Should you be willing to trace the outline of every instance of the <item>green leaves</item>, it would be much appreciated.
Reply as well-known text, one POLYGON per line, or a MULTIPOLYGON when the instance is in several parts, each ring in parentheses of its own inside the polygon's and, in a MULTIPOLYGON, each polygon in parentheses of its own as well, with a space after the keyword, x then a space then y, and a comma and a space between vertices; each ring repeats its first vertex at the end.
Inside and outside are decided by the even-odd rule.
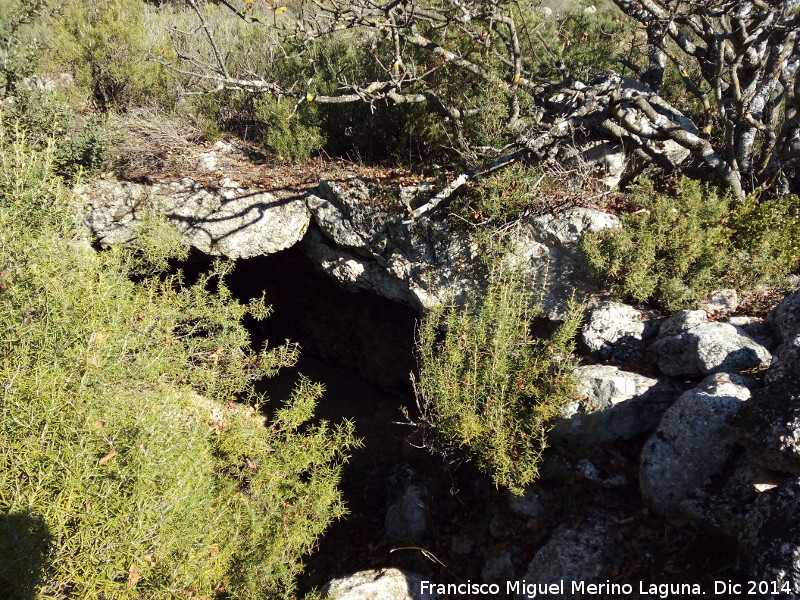
POLYGON ((462 452, 497 484, 520 494, 523 487, 536 479, 551 420, 574 394, 571 372, 574 339, 582 314, 581 307, 571 306, 566 319, 550 339, 533 339, 529 330, 531 321, 541 310, 533 302, 532 286, 518 273, 496 265, 492 269, 487 290, 482 296, 473 295, 463 307, 443 306, 431 311, 419 327, 417 347, 420 367, 420 379, 417 390, 423 421, 433 434, 428 443, 444 454, 462 452))
MULTIPOLYGON (((309 424, 322 386, 303 379, 270 425, 251 405, 268 402, 254 390, 254 381, 296 360, 297 348, 289 344, 267 352, 253 353, 242 319, 247 312, 224 287, 225 262, 190 286, 177 277, 153 277, 180 248, 168 226, 154 215, 139 233, 138 249, 96 252, 80 239, 58 180, 53 176, 50 149, 29 149, 21 133, 0 126, 0 213, 0 500, 0 544, 10 536, 25 535, 24 543, 14 544, 20 560, 0 560, 0 585, 26 597, 56 599, 71 597, 153 599, 227 595, 238 598, 291 597, 303 557, 330 523, 346 513, 338 488, 341 466, 356 443, 352 424, 309 424)), ((258 316, 267 316, 263 301, 252 304, 258 316)))
POLYGON ((762 283, 774 285, 800 264, 800 247, 796 241, 800 235, 800 203, 796 196, 788 195, 778 199, 760 201, 754 194, 739 204, 694 180, 682 179, 678 191, 669 195, 655 193, 650 182, 644 182, 641 189, 632 199, 630 213, 622 215, 622 228, 584 236, 582 249, 599 279, 619 294, 636 302, 652 302, 672 311, 689 307, 715 289, 730 287, 746 289, 762 283))

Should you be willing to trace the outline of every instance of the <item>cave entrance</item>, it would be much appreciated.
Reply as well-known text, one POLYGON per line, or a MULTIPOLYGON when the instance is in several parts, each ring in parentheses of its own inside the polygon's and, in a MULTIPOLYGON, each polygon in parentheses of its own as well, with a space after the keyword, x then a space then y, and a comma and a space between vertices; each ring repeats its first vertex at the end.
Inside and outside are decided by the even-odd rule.
MULTIPOLYGON (((274 410, 279 402, 288 397, 300 374, 325 385, 326 390, 319 402, 315 416, 335 423, 345 418, 355 421, 357 436, 363 440, 363 448, 354 451, 344 471, 341 486, 350 514, 330 527, 319 542, 319 549, 305 559, 307 569, 300 582, 302 592, 321 585, 332 578, 363 569, 403 565, 410 558, 391 553, 384 536, 384 522, 390 491, 387 484, 394 469, 401 463, 409 465, 422 477, 429 479, 442 468, 432 455, 407 443, 405 439, 415 431, 404 423, 400 407, 408 407, 413 416, 416 407, 409 374, 415 369, 414 334, 419 315, 414 309, 367 292, 349 292, 315 267, 300 249, 292 248, 269 256, 237 261, 234 269, 226 278, 226 284, 236 298, 243 302, 264 295, 274 311, 265 321, 246 321, 255 348, 277 345, 288 339, 301 345, 300 359, 295 367, 282 369, 276 377, 262 381, 259 387, 271 399, 266 410, 274 410)), ((202 257, 200 263, 183 265, 188 276, 207 265, 209 257, 202 257)), ((422 570, 415 557, 415 570, 422 570)))

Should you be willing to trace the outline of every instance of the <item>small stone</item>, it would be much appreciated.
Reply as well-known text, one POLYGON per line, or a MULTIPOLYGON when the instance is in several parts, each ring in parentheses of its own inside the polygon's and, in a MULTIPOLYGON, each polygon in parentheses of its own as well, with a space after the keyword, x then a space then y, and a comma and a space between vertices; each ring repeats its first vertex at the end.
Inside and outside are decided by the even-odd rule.
POLYGON ((714 291, 704 300, 698 303, 698 308, 710 313, 726 315, 736 310, 739 304, 739 297, 736 289, 723 289, 714 291))

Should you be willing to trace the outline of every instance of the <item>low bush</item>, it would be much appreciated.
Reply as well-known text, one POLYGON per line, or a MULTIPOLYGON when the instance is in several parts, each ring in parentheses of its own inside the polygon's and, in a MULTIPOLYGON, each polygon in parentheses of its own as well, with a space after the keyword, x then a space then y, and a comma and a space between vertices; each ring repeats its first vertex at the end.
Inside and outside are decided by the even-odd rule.
POLYGON ((597 277, 613 291, 634 302, 651 302, 671 311, 692 306, 714 289, 729 287, 748 289, 760 284, 775 284, 800 265, 800 249, 798 245, 800 203, 795 195, 762 202, 755 194, 739 204, 702 183, 683 178, 674 194, 656 193, 650 182, 645 182, 631 198, 627 213, 622 215, 621 229, 586 234, 581 246, 597 277))
POLYGON ((183 284, 179 276, 142 277, 140 267, 148 261, 156 272, 170 252, 159 241, 170 237, 156 218, 148 225, 156 231, 140 231, 138 248, 95 253, 76 231, 67 198, 53 174, 54 144, 33 151, 16 129, 0 121, 0 377, 3 381, 0 422, 0 589, 11 597, 40 598, 291 598, 302 558, 330 522, 346 513, 336 485, 348 450, 356 444, 351 423, 309 422, 323 387, 301 378, 290 398, 266 421, 255 408, 267 400, 254 393, 253 382, 294 361, 298 349, 290 345, 254 353, 240 320, 248 312, 261 319, 268 311, 260 301, 245 307, 232 299, 223 282, 223 264, 192 286, 183 284))
POLYGON ((416 389, 423 422, 429 432, 428 443, 443 454, 462 452, 498 485, 517 493, 537 478, 551 420, 574 395, 574 382, 571 375, 573 342, 582 314, 579 307, 573 306, 564 322, 549 339, 533 339, 530 333, 531 320, 541 311, 520 274, 499 266, 493 268, 485 294, 472 296, 464 306, 443 306, 430 311, 419 328, 417 348, 420 372, 416 389))
POLYGON ((145 4, 140 0, 69 0, 62 5, 52 22, 54 47, 57 51, 50 60, 51 69, 69 69, 73 75, 77 86, 87 94, 97 110, 124 109, 133 105, 150 103, 159 98, 165 105, 174 102, 176 95, 172 82, 161 65, 148 59, 152 56, 169 59, 174 54, 168 43, 160 43, 145 26, 145 4))

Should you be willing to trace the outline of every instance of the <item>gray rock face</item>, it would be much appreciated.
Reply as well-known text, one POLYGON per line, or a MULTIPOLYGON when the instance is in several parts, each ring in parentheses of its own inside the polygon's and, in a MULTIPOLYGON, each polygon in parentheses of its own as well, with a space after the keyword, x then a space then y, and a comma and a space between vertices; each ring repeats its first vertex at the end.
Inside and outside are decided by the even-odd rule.
POLYGON ((616 366, 604 365, 579 366, 573 371, 578 387, 577 391, 581 399, 568 407, 562 415, 568 421, 557 424, 556 433, 573 435, 590 444, 600 444, 614 441, 631 439, 655 428, 667 408, 680 394, 680 389, 673 384, 623 370, 616 366))
POLYGON ((744 525, 745 519, 759 493, 775 487, 782 482, 773 474, 760 468, 751 462, 743 455, 738 455, 729 462, 721 476, 710 485, 697 492, 693 498, 683 501, 680 506, 681 510, 698 529, 707 531, 733 539, 737 539, 744 525))
POLYGON ((712 292, 707 298, 698 303, 698 308, 710 313, 715 313, 719 315, 726 315, 736 310, 739 304, 739 297, 736 289, 721 289, 712 292))
POLYGON ((800 335, 795 339, 782 345, 776 353, 775 362, 767 374, 765 385, 756 392, 754 399, 746 408, 737 422, 737 439, 747 450, 751 459, 764 468, 800 476, 800 335))
POLYGON ((750 579, 757 581, 773 582, 779 593, 773 593, 773 589, 769 589, 766 594, 759 594, 763 598, 800 599, 800 510, 800 478, 793 478, 774 489, 761 493, 746 518, 739 540, 740 563, 744 566, 750 579))
POLYGON ((423 490, 415 485, 409 485, 400 499, 389 507, 385 520, 385 533, 387 540, 392 543, 397 542, 415 543, 421 540, 428 528, 427 511, 423 490))
POLYGON ((603 302, 591 311, 581 334, 581 339, 590 352, 598 352, 603 356, 610 355, 614 345, 624 341, 641 341, 647 328, 647 317, 643 312, 629 305, 615 302, 603 302))
POLYGON ((75 190, 85 200, 84 223, 95 238, 104 246, 131 241, 134 237, 138 219, 147 210, 161 211, 181 232, 186 243, 207 254, 237 259, 271 254, 290 247, 303 238, 310 221, 310 214, 301 198, 278 198, 267 192, 243 189, 230 180, 223 180, 220 189, 210 190, 200 187, 193 179, 186 178, 172 183, 147 185, 109 180, 98 181, 75 190))
POLYGON ((696 490, 707 484, 710 478, 722 469, 735 445, 732 420, 740 409, 743 401, 749 399, 752 381, 741 375, 722 373, 705 378, 697 387, 686 392, 666 411, 656 431, 648 440, 642 450, 640 472, 640 486, 644 502, 658 514, 669 517, 677 516, 681 502, 690 498, 696 490))
POLYGON ((687 331, 697 326, 708 322, 706 312, 702 310, 679 310, 663 322, 660 327, 658 336, 661 338, 678 335, 687 331))
POLYGON ((736 327, 748 336, 772 352, 777 344, 771 328, 763 319, 755 317, 738 316, 736 317, 729 317, 726 322, 736 327))
POLYGON ((480 271, 476 245, 464 234, 457 234, 445 223, 423 219, 411 222, 404 213, 389 212, 370 203, 370 190, 362 181, 352 180, 347 188, 336 182, 323 181, 319 187, 319 195, 308 194, 308 205, 318 229, 312 230, 304 243, 305 251, 325 272, 349 289, 366 289, 387 298, 409 304, 423 311, 452 298, 463 298, 466 291, 475 287, 480 271))
MULTIPOLYGON (((477 258, 477 244, 465 233, 457 232, 445 221, 422 219, 410 221, 405 213, 388 211, 370 201, 370 189, 362 182, 353 179, 345 186, 336 182, 322 181, 318 194, 308 194, 308 205, 319 232, 312 231, 305 241, 306 253, 329 274, 347 287, 373 291, 385 297, 410 304, 423 312, 446 301, 459 300, 481 281, 484 267, 477 258)), ((543 301, 545 316, 554 319, 564 316, 567 301, 575 289, 577 293, 595 291, 590 285, 580 280, 579 274, 585 264, 576 247, 584 232, 617 225, 616 216, 592 209, 574 208, 561 214, 531 217, 521 223, 511 242, 510 261, 524 269, 528 279, 536 285, 546 284, 543 301)))
POLYGON ((411 573, 407 573, 395 568, 361 571, 345 577, 334 579, 325 586, 323 593, 331 600, 435 600, 439 598, 438 594, 421 591, 423 579, 418 575, 411 573))
POLYGON ((582 298, 598 290, 581 279, 581 273, 587 264, 577 247, 586 232, 594 232, 619 226, 619 219, 615 215, 594 209, 575 207, 556 215, 548 214, 528 217, 521 222, 519 228, 513 233, 510 248, 510 261, 527 272, 528 278, 536 284, 544 286, 543 306, 545 317, 556 320, 564 316, 566 303, 573 293, 582 298))
POLYGON ((781 342, 785 342, 791 340, 800 334, 800 289, 786 297, 768 316, 768 320, 778 335, 781 342))
POLYGON ((680 334, 662 338, 652 345, 657 354, 657 365, 664 374, 671 376, 695 376, 718 372, 734 372, 748 369, 768 366, 772 357, 769 351, 734 326, 726 323, 711 322, 698 325, 680 334))
MULTIPOLYGON (((529 564, 524 579, 528 582, 544 585, 564 582, 565 595, 549 594, 546 597, 564 600, 573 598, 570 588, 572 581, 596 582, 605 580, 609 562, 613 555, 613 544, 608 543, 613 539, 614 527, 610 520, 600 515, 585 520, 580 529, 570 529, 563 526, 558 528, 550 539, 537 553, 529 564)), ((521 594, 517 598, 529 598, 521 594)))

